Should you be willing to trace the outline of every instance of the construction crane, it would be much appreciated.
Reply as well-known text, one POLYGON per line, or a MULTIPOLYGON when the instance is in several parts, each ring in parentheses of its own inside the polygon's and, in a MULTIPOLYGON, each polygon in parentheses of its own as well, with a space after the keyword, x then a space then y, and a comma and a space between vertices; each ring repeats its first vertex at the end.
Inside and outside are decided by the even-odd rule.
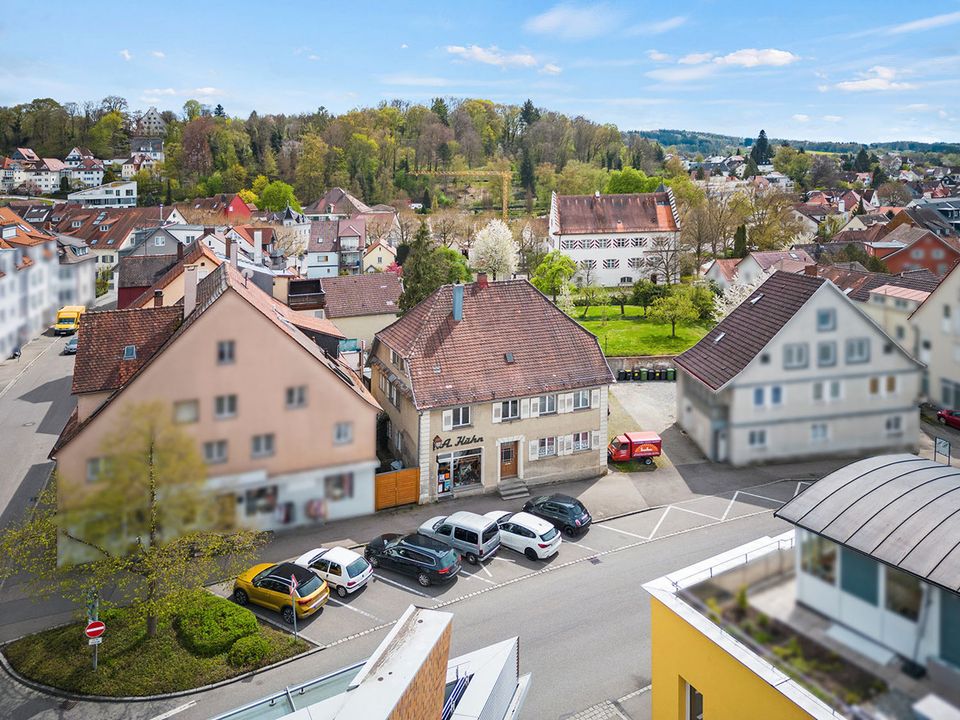
POLYGON ((501 181, 502 209, 502 217, 505 223, 508 219, 508 212, 509 198, 511 186, 512 173, 508 171, 488 170, 464 170, 460 171, 448 170, 440 170, 432 171, 421 170, 408 173, 409 175, 460 177, 484 177, 489 178, 499 176, 501 181))

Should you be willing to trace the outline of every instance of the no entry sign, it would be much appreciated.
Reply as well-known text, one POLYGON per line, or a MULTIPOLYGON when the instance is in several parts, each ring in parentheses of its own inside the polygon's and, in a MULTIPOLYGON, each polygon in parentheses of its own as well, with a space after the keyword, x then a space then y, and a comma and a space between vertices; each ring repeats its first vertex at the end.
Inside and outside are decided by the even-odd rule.
POLYGON ((89 638, 99 638, 105 631, 105 624, 100 621, 90 621, 84 631, 86 636, 89 638))

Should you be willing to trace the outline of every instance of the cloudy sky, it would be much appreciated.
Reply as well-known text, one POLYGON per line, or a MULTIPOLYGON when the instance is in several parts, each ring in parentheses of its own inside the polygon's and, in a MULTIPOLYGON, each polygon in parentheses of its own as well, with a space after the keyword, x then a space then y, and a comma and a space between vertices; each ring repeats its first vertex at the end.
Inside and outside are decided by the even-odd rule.
POLYGON ((752 136, 763 126, 772 137, 874 141, 902 139, 960 141, 960 1, 843 3, 829 2, 782 3, 709 0, 685 3, 619 2, 359 2, 205 2, 114 5, 91 3, 5 0, 0 11, 0 104, 13 104, 41 97, 80 101, 112 94, 127 96, 132 106, 179 110, 187 98, 224 106, 229 114, 308 111, 322 105, 336 112, 395 98, 424 102, 435 96, 480 97, 511 104, 530 98, 538 105, 631 129, 680 128, 752 136))

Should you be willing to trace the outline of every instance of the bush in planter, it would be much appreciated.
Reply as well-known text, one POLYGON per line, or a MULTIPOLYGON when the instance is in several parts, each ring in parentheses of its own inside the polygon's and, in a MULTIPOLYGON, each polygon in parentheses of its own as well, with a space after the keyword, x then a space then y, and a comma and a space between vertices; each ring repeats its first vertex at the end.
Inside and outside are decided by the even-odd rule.
POLYGON ((259 635, 249 635, 236 640, 230 649, 228 656, 228 662, 235 667, 242 667, 255 665, 263 661, 269 653, 270 646, 267 640, 259 635))
POLYGON ((205 656, 212 656, 225 652, 231 648, 238 639, 257 633, 259 628, 256 618, 250 610, 238 606, 228 600, 204 592, 190 597, 175 617, 175 628, 183 645, 194 654, 205 656))

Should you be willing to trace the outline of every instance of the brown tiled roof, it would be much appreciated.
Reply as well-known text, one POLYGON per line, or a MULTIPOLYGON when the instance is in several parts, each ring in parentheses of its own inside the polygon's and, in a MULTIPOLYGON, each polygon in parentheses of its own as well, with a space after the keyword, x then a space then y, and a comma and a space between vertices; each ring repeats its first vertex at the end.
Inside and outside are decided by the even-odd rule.
POLYGON ((36 246, 53 240, 53 237, 37 230, 34 226, 24 220, 9 207, 0 207, 0 225, 16 225, 15 234, 9 238, 0 238, 0 248, 9 249, 12 245, 23 246, 36 246))
POLYGON ((51 221, 55 230, 59 233, 81 238, 94 249, 117 248, 137 229, 161 226, 172 212, 173 208, 163 207, 162 215, 159 207, 113 208, 87 208, 69 207, 62 210, 56 209, 52 216, 60 219, 55 222, 51 221), (79 227, 72 227, 75 220, 81 223, 79 227))
POLYGON ((307 246, 307 252, 331 253, 335 251, 337 246, 338 230, 338 220, 316 220, 311 222, 310 234, 307 246))
POLYGON ((387 314, 396 314, 402 289, 399 277, 392 273, 366 273, 366 274, 325 278, 320 279, 321 289, 325 294, 325 316, 332 318, 387 314))
POLYGON ((121 257, 118 262, 118 288, 126 288, 150 287, 177 262, 177 256, 173 254, 165 254, 163 255, 129 256, 121 257))
POLYGON ((350 215, 371 212, 371 208, 348 192, 338 187, 331 189, 320 198, 303 209, 305 213, 318 214, 326 214, 329 205, 333 205, 333 214, 350 215))
POLYGON ((596 338, 558 309, 525 279, 491 283, 484 289, 475 283, 464 286, 463 319, 457 323, 452 318, 452 285, 443 286, 397 321, 377 334, 376 339, 403 356, 408 363, 414 405, 419 409, 457 405, 610 384, 613 378, 596 338), (507 362, 506 355, 512 353, 512 362, 507 362))
POLYGON ((210 262, 212 268, 219 266, 223 261, 213 251, 201 242, 195 241, 185 250, 182 262, 176 262, 163 274, 154 281, 149 288, 130 304, 129 307, 143 307, 153 300, 154 290, 163 290, 176 278, 182 274, 184 266, 199 263, 210 262))
POLYGON ((713 390, 718 390, 736 377, 770 341, 826 281, 822 278, 776 271, 746 300, 736 308, 695 345, 675 359, 676 364, 713 390))
POLYGON ((818 265, 817 270, 818 276, 830 280, 853 301, 867 302, 871 290, 884 285, 889 285, 926 292, 931 292, 938 286, 940 279, 928 270, 910 271, 894 274, 849 270, 833 266, 818 265))
POLYGON ((928 236, 933 239, 938 241, 954 251, 960 253, 960 241, 957 237, 941 236, 934 233, 921 227, 914 227, 907 225, 900 225, 882 239, 886 242, 897 241, 904 242, 906 247, 897 250, 884 258, 885 259, 901 252, 908 252, 911 245, 928 236))
POLYGON ((80 323, 78 331, 78 350, 75 363, 72 390, 74 394, 116 390, 125 384, 163 345, 175 332, 182 318, 182 307, 173 307, 129 309, 85 313, 80 323), (123 360, 124 347, 134 344, 136 351, 136 360, 123 360))
POLYGON ((577 234, 658 231, 677 231, 678 227, 671 202, 671 195, 667 192, 601 195, 556 196, 560 234, 577 234))
POLYGON ((769 270, 779 263, 786 261, 794 261, 803 265, 814 264, 815 260, 804 250, 800 249, 799 250, 751 252, 748 256, 753 258, 763 270, 769 270))
POLYGON ((742 258, 721 258, 713 261, 712 265, 716 266, 721 274, 726 280, 728 282, 732 282, 735 278, 737 268, 742 258))
POLYGON ((232 228, 234 232, 240 235, 252 246, 254 245, 254 232, 258 230, 261 231, 262 246, 265 247, 271 244, 274 238, 274 228, 267 226, 237 225, 232 228))

